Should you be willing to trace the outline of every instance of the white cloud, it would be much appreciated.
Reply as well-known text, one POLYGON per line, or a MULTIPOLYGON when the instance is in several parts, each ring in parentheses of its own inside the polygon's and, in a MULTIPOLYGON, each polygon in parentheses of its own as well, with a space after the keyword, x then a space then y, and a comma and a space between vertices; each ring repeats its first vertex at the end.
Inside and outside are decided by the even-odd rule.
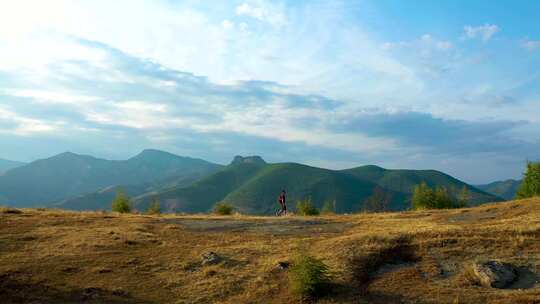
POLYGON ((227 19, 222 21, 222 26, 225 30, 229 30, 233 28, 234 28, 234 23, 229 20, 228 21, 227 19))
POLYGON ((529 51, 534 51, 538 49, 540 49, 540 40, 528 40, 528 39, 521 42, 521 47, 529 51))
POLYGON ((277 27, 285 25, 287 23, 287 19, 285 15, 280 8, 271 6, 268 3, 263 6, 256 6, 245 2, 236 7, 235 11, 237 16, 246 16, 254 18, 260 21, 266 22, 272 25, 277 27))
POLYGON ((473 27, 475 26, 465 26, 464 29, 465 33, 464 34, 464 38, 469 39, 479 38, 480 39, 484 42, 486 42, 490 40, 496 33, 500 31, 500 29, 497 25, 491 24, 484 24, 486 25, 479 26, 473 27))
POLYGON ((0 133, 9 134, 14 134, 20 136, 30 136, 38 134, 42 134, 46 133, 53 134, 58 130, 62 128, 66 124, 61 121, 49 121, 40 119, 30 118, 9 110, 0 107, 0 133), (5 125, 3 124, 11 126, 8 128, 2 128, 1 125, 5 125))

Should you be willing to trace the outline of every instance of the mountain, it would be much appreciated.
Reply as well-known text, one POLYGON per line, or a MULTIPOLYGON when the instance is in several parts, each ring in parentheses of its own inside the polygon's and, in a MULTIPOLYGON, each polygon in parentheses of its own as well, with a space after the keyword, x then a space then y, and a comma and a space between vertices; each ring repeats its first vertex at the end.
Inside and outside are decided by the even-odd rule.
POLYGON ((507 200, 511 200, 515 198, 517 192, 522 180, 509 179, 504 181, 498 181, 487 184, 481 185, 476 185, 476 187, 484 191, 503 198, 507 200))
POLYGON ((444 186, 452 193, 456 195, 464 186, 468 188, 471 196, 471 204, 475 205, 483 203, 502 200, 500 198, 475 187, 467 184, 451 176, 436 170, 424 170, 386 169, 373 165, 369 165, 345 170, 343 171, 365 180, 373 181, 383 188, 391 190, 411 196, 412 192, 414 186, 426 181, 429 187, 444 186))
POLYGON ((4 159, 0 159, 0 175, 2 175, 9 170, 25 165, 25 163, 14 161, 4 159))
POLYGON ((390 196, 389 209, 402 210, 409 208, 412 188, 424 180, 431 186, 439 185, 458 192, 464 185, 470 190, 473 204, 501 200, 497 197, 486 193, 441 172, 430 170, 389 170, 374 166, 365 166, 341 171, 318 168, 295 163, 268 164, 259 157, 235 157, 231 164, 220 171, 198 181, 187 187, 175 187, 149 195, 144 195, 135 199, 136 208, 144 210, 153 196, 158 196, 165 210, 187 212, 208 212, 216 202, 224 201, 233 204, 241 213, 270 214, 277 209, 276 199, 281 189, 287 189, 289 204, 293 206, 295 201, 310 197, 315 205, 320 207, 327 201, 336 201, 336 210, 341 213, 358 211, 363 208, 363 202, 378 189, 382 189, 390 196))
MULTIPOLYGON (((50 158, 39 160, 11 170, 0 176, 0 204, 7 204, 17 206, 30 206, 45 205, 71 197, 94 192, 107 187, 122 185, 138 185, 150 183, 159 184, 171 183, 171 179, 181 180, 193 177, 201 177, 219 170, 221 166, 199 159, 178 156, 170 153, 156 150, 145 150, 138 155, 127 160, 107 160, 68 152, 60 154, 50 158)), ((172 182, 171 186, 177 185, 172 182)))

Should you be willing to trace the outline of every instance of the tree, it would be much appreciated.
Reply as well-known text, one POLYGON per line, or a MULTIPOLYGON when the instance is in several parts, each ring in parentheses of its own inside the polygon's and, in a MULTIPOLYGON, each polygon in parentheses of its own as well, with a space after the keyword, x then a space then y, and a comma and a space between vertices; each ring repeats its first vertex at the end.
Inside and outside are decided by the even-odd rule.
POLYGON ((516 195, 516 199, 522 199, 536 196, 540 196, 540 162, 527 162, 526 169, 523 180, 520 186, 516 195))
POLYGON ((366 212, 381 212, 388 211, 390 203, 392 199, 392 194, 387 192, 382 187, 376 186, 373 190, 372 195, 365 199, 363 203, 363 207, 366 212))
POLYGON ((153 197, 151 202, 147 210, 147 214, 160 214, 161 212, 161 208, 159 199, 157 197, 153 197))
POLYGON ((412 208, 416 210, 423 209, 431 209, 435 207, 435 194, 431 188, 424 182, 420 184, 415 186, 413 190, 412 203, 412 208))
POLYGON ((129 198, 125 193, 123 189, 118 189, 116 196, 113 201, 112 204, 112 211, 115 212, 123 213, 127 213, 131 212, 131 203, 129 198))
POLYGON ((462 208, 467 206, 470 199, 471 199, 471 195, 468 188, 464 185, 461 190, 458 196, 457 205, 458 208, 462 208))
POLYGON ((449 194, 446 188, 446 187, 441 186, 437 186, 435 190, 434 199, 434 208, 439 209, 449 209, 454 207, 454 203, 453 199, 449 194))
MULTIPOLYGON (((446 209, 455 208, 463 205, 454 196, 450 194, 446 187, 442 186, 437 186, 434 190, 428 186, 424 181, 420 184, 415 186, 413 190, 412 204, 412 208, 416 210, 427 209, 446 209)), ((464 197, 466 196, 468 192, 463 192, 464 197)), ((469 191, 465 189, 464 191, 469 191)))
POLYGON ((336 202, 335 200, 331 201, 329 200, 324 203, 321 213, 324 214, 335 214, 336 212, 336 202))

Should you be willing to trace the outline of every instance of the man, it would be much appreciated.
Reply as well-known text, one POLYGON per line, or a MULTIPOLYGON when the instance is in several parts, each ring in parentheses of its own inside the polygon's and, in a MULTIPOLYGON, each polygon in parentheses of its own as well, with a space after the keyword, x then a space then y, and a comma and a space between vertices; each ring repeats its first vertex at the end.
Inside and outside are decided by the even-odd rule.
POLYGON ((282 215, 287 214, 286 199, 286 191, 284 190, 283 189, 281 193, 279 196, 278 201, 281 207, 282 208, 278 211, 277 216, 281 216, 282 215))

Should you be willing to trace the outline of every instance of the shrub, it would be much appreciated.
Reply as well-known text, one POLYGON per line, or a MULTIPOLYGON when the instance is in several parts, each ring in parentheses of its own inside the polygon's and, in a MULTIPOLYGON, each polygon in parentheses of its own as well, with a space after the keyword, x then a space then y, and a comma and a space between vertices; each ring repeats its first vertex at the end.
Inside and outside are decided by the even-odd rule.
POLYGON ((122 189, 119 189, 116 194, 116 196, 113 201, 112 204, 112 211, 115 212, 123 213, 127 213, 131 212, 131 203, 129 198, 122 189))
POLYGON ((148 214, 154 214, 156 215, 161 213, 161 209, 159 199, 157 198, 153 198, 146 212, 148 214))
POLYGON ((323 206, 321 214, 335 214, 336 212, 336 201, 334 200, 332 201, 326 201, 323 206))
POLYGON ((233 211, 233 207, 229 204, 222 202, 221 203, 217 203, 214 207, 214 213, 220 215, 231 215, 233 211))
POLYGON ((527 162, 526 169, 523 180, 520 186, 516 195, 516 199, 522 199, 536 196, 540 196, 540 162, 527 162))
POLYGON ((297 212, 299 215, 308 216, 315 216, 320 214, 319 210, 312 204, 311 198, 308 198, 303 201, 299 200, 296 205, 297 212))
POLYGON ((310 298, 322 294, 330 281, 331 277, 328 266, 320 260, 304 253, 299 253, 293 261, 292 265, 289 269, 289 279, 292 293, 303 298, 310 298))

